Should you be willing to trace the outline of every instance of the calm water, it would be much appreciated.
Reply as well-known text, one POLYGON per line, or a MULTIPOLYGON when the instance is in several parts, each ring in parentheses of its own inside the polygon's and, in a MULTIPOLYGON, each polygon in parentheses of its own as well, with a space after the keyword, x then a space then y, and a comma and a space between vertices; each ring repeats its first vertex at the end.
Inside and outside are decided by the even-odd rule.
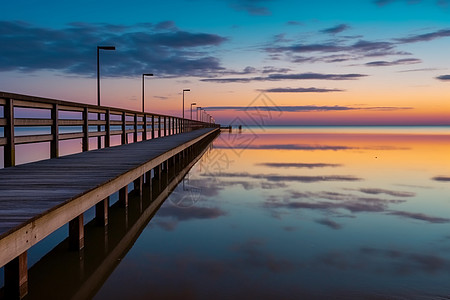
POLYGON ((390 127, 372 128, 276 127, 263 129, 253 128, 231 133, 224 132, 214 141, 213 148, 194 167, 165 202, 97 293, 95 299, 357 299, 424 299, 449 298, 450 292, 450 128, 390 127))

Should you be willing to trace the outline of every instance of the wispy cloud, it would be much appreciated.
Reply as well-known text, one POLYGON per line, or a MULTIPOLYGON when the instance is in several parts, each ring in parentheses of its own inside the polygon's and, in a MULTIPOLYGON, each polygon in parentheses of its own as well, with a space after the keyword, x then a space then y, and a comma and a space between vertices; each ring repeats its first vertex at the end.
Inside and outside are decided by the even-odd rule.
POLYGON ((339 89, 335 89, 317 88, 313 87, 307 88, 292 88, 289 87, 285 88, 274 88, 261 90, 259 91, 270 93, 319 93, 338 92, 342 92, 346 90, 339 89))
POLYGON ((331 34, 335 34, 340 33, 344 31, 349 29, 350 27, 346 24, 340 24, 333 27, 322 30, 321 31, 322 33, 331 34))
POLYGON ((394 191, 385 189, 373 188, 362 188, 358 190, 360 191, 360 192, 373 195, 384 194, 397 197, 414 197, 416 194, 412 192, 402 191, 394 191))
POLYGON ((416 35, 412 35, 407 37, 401 38, 397 38, 396 41, 402 43, 412 43, 419 42, 428 41, 440 38, 449 37, 450 37, 450 29, 443 29, 423 34, 416 35))
POLYGON ((431 178, 435 181, 448 182, 450 182, 450 176, 438 176, 431 178))
POLYGON ((278 182, 294 181, 299 182, 310 183, 315 182, 338 181, 359 181, 363 179, 354 176, 344 175, 335 175, 313 176, 287 175, 267 174, 253 174, 245 172, 241 173, 231 173, 223 172, 221 173, 205 174, 201 176, 213 176, 217 178, 244 178, 261 179, 269 181, 278 182))
POLYGON ((270 10, 265 4, 272 1, 273 0, 229 0, 230 4, 231 7, 237 11, 245 11, 251 15, 258 16, 264 16, 271 15, 271 11, 270 10))
POLYGON ((158 216, 163 217, 171 217, 179 221, 185 221, 193 219, 214 219, 226 215, 226 212, 219 208, 213 207, 206 207, 194 206, 187 209, 182 208, 171 205, 165 205, 158 210, 158 216))
POLYGON ((71 23, 60 29, 40 27, 21 22, 0 21, 0 58, 0 71, 20 70, 22 71, 53 70, 84 76, 93 76, 95 72, 95 45, 116 45, 116 51, 105 51, 102 55, 102 67, 104 76, 133 76, 149 70, 158 70, 159 76, 179 76, 186 75, 199 76, 224 70, 218 58, 214 57, 209 48, 219 46, 228 39, 215 34, 191 32, 178 29, 172 21, 168 21, 155 24, 148 23, 125 26, 100 23, 93 24, 87 23, 71 23))
POLYGON ((335 230, 341 229, 342 227, 342 225, 336 222, 329 219, 318 219, 320 220, 316 220, 316 223, 324 225, 335 230))
POLYGON ((405 59, 401 59, 393 61, 375 61, 369 62, 364 65, 372 67, 378 67, 383 66, 381 67, 387 66, 406 65, 413 64, 417 64, 423 62, 419 59, 413 58, 409 58, 405 59))
POLYGON ((312 112, 335 111, 344 111, 361 110, 384 111, 389 111, 406 110, 413 109, 413 107, 380 107, 348 106, 318 106, 311 105, 307 106, 249 106, 215 106, 205 107, 210 111, 224 111, 228 110, 237 111, 257 111, 296 112, 312 112))
POLYGON ((441 76, 437 76, 436 79, 443 81, 449 81, 450 79, 450 75, 439 75, 441 76))
POLYGON ((314 163, 259 163, 258 166, 263 166, 277 168, 306 168, 310 169, 315 168, 338 167, 343 166, 339 164, 314 163))
MULTIPOLYGON (((339 80, 337 81, 346 80, 354 80, 362 78, 368 76, 364 74, 351 73, 349 74, 336 74, 318 73, 314 73, 310 72, 308 73, 286 74, 279 73, 271 74, 267 76, 252 77, 240 78, 242 77, 230 78, 212 78, 202 79, 201 81, 207 82, 226 83, 245 83, 253 81, 270 81, 293 80, 339 80)), ((286 69, 282 70, 286 72, 286 69)))
POLYGON ((421 213, 415 213, 403 211, 390 211, 388 214, 394 215, 406 218, 418 220, 427 222, 432 223, 449 223, 450 219, 446 218, 437 217, 431 216, 421 213))

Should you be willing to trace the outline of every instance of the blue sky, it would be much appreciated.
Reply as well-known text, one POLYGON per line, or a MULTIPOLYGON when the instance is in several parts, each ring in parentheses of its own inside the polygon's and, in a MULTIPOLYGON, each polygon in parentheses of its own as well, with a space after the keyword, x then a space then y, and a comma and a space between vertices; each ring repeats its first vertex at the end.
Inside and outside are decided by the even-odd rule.
POLYGON ((180 90, 187 87, 193 89, 189 96, 205 106, 244 106, 261 91, 270 93, 280 106, 299 105, 300 96, 302 105, 353 105, 407 107, 407 98, 416 111, 423 111, 424 95, 431 95, 427 101, 441 111, 450 109, 442 95, 449 90, 447 80, 449 59, 447 54, 450 44, 450 0, 349 0, 345 1, 241 0, 221 0, 215 1, 193 0, 164 1, 24 1, 20 0, 3 2, 0 26, 0 38, 3 45, 0 50, 0 90, 88 103, 95 102, 95 50, 97 45, 112 44, 118 49, 113 53, 102 51, 102 93, 107 99, 105 105, 139 109, 139 74, 155 72, 149 100, 156 104, 150 111, 160 110, 176 114, 180 90))

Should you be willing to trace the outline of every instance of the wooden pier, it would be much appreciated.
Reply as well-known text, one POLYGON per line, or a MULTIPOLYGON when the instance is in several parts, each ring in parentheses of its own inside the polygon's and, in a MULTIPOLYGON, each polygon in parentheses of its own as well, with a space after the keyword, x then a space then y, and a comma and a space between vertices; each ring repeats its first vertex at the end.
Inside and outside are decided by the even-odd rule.
POLYGON ((150 114, 84 105, 46 99, 37 99, 28 96, 0 93, 0 104, 5 112, 0 120, 0 126, 4 127, 4 137, 0 138, 0 145, 5 146, 4 161, 9 168, 0 169, 0 267, 4 266, 5 280, 4 291, 8 298, 23 298, 28 292, 28 279, 27 250, 63 225, 69 223, 69 245, 71 249, 79 250, 84 248, 84 232, 83 213, 92 207, 96 208, 96 222, 104 226, 108 225, 109 196, 119 190, 119 204, 124 207, 128 207, 128 185, 134 182, 134 189, 142 194, 145 185, 151 185, 152 178, 161 183, 162 173, 178 163, 192 152, 195 145, 220 131, 217 125, 166 116, 161 116, 150 114), (20 143, 43 142, 51 142, 51 159, 15 166, 14 159, 14 145, 20 143), (51 110, 51 119, 35 119, 31 118, 19 120, 14 117, 14 105, 51 110), (82 138, 85 152, 59 157, 58 150, 59 141, 66 138, 82 138), (45 124, 51 127, 51 135, 18 137, 14 135, 14 128, 21 125, 36 126, 45 124), (62 109, 67 110, 72 109, 83 112, 82 120, 61 120, 58 112, 62 109), (72 126, 76 123, 83 123, 83 132, 66 135, 60 132, 59 126, 63 124, 72 126), (121 134, 122 146, 110 147, 110 137, 115 134, 121 134), (98 150, 89 151, 89 137, 98 137, 98 150), (120 122, 122 130, 118 131, 110 130, 115 122, 120 122), (122 116, 120 120, 112 122, 111 111, 122 116), (133 143, 128 144, 128 133, 133 135, 133 143), (98 116, 96 120, 91 120, 90 112, 98 116), (95 132, 90 131, 91 126, 98 126, 95 132), (133 128, 129 129, 129 122, 133 122, 133 128), (142 142, 137 142, 140 133, 142 142), (131 114, 133 121, 127 120, 131 114), (159 120, 155 127, 155 118, 159 120))

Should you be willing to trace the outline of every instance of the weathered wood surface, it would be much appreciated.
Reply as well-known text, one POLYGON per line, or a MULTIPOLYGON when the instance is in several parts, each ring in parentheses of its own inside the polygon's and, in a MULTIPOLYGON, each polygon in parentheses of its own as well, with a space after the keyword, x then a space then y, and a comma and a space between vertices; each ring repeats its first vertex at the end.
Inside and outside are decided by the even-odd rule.
POLYGON ((210 134, 218 129, 208 128, 161 138, 155 139, 114 147, 107 148, 6 168, 0 170, 0 266, 5 264, 13 253, 27 249, 50 233, 119 189, 150 170, 167 159, 210 134), (5 255, 4 251, 12 254, 5 255))

